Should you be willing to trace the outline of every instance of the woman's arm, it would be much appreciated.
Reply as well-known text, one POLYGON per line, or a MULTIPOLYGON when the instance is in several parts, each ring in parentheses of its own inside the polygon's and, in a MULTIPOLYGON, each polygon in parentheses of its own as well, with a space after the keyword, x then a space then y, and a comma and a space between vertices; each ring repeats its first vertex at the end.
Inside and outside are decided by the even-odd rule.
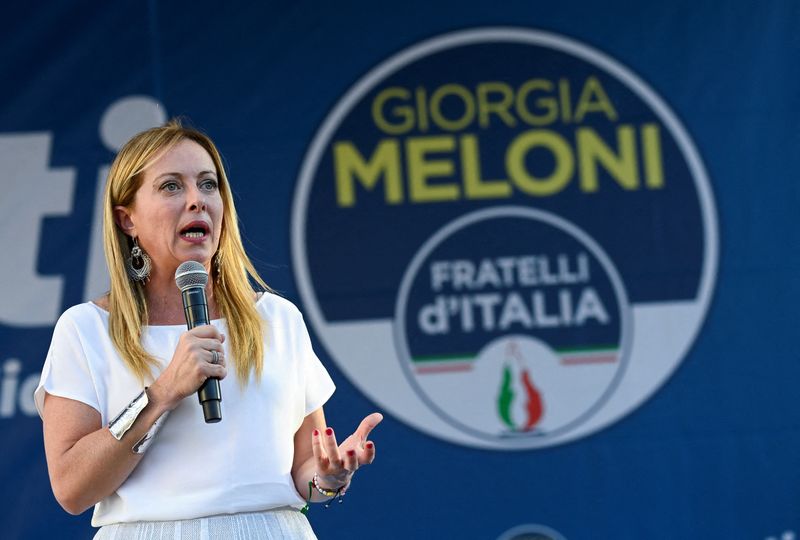
POLYGON ((224 378, 227 374, 222 346, 223 337, 214 326, 200 326, 183 334, 169 365, 153 384, 147 389, 148 403, 119 441, 102 425, 100 413, 90 406, 78 401, 46 393, 42 412, 45 449, 51 485, 56 499, 66 511, 72 514, 79 514, 116 490, 132 472, 144 455, 134 453, 132 449, 164 413, 175 408, 187 396, 193 394, 208 377, 224 378), (220 364, 213 364, 211 350, 219 351, 220 364))
POLYGON ((43 418, 45 449, 50 479, 54 494, 60 505, 71 514, 79 514, 116 490, 135 468, 144 455, 131 452, 133 445, 144 436, 156 420, 167 410, 166 401, 158 396, 157 389, 147 389, 149 402, 119 442, 102 424, 100 413, 93 408, 81 402, 49 394, 45 395, 43 418))
MULTIPOLYGON (((368 435, 383 418, 380 413, 374 413, 364 418, 354 433, 347 438, 342 444, 338 446, 332 428, 326 426, 323 409, 319 408, 306 417, 294 437, 294 456, 292 474, 296 490, 306 500, 310 491, 308 485, 316 472, 321 487, 335 491, 341 488, 346 490, 359 466, 372 463, 375 457, 375 444, 367 439, 368 435)), ((312 487, 310 500, 315 503, 329 499, 312 487)))
MULTIPOLYGON (((306 417, 294 437, 294 454, 292 474, 296 490, 305 501, 308 497, 309 492, 308 485, 316 471, 316 463, 314 459, 311 443, 314 431, 321 432, 325 429, 325 419, 323 409, 319 408, 306 417)), ((320 501, 325 499, 313 488, 311 501, 320 501)))

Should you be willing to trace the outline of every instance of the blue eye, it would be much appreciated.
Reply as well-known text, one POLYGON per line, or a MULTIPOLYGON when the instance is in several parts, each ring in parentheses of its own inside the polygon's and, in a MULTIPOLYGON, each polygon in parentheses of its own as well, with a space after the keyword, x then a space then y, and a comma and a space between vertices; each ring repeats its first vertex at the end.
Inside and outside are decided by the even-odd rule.
POLYGON ((180 189, 180 185, 177 182, 173 181, 169 181, 162 184, 161 189, 162 190, 170 192, 174 192, 180 189))
POLYGON ((208 191, 212 191, 216 190, 218 186, 218 182, 214 179, 205 179, 201 184, 201 189, 208 191))

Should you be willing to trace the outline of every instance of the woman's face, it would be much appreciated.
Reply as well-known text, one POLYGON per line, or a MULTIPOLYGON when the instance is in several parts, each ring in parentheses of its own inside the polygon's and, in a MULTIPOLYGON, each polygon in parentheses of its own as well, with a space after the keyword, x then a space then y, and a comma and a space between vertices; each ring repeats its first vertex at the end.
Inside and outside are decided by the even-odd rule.
POLYGON ((219 190, 218 177, 214 162, 206 150, 194 141, 185 138, 161 156, 143 172, 143 178, 130 207, 115 206, 116 223, 130 236, 137 237, 140 246, 152 258, 153 272, 174 274, 175 269, 184 261, 193 260, 202 263, 208 268, 219 243, 223 217, 223 205, 219 190))

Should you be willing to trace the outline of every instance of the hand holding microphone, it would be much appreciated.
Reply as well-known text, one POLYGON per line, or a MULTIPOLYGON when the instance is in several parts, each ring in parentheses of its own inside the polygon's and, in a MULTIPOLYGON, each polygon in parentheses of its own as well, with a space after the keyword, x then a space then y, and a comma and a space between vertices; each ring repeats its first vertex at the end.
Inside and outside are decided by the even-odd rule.
MULTIPOLYGON (((208 305, 205 292, 205 288, 208 281, 208 274, 202 264, 195 261, 186 261, 179 266, 175 275, 176 284, 181 291, 187 327, 191 332, 196 327, 209 325, 208 305)), ((222 377, 208 377, 198 390, 198 397, 203 409, 205 423, 216 423, 222 420, 220 378, 224 377, 225 369, 223 365, 219 365, 223 359, 221 351, 216 350, 211 342, 208 351, 213 368, 219 368, 223 370, 222 377)), ((202 335, 196 337, 208 339, 219 333, 213 326, 208 329, 199 329, 195 334, 209 334, 208 336, 202 335)))

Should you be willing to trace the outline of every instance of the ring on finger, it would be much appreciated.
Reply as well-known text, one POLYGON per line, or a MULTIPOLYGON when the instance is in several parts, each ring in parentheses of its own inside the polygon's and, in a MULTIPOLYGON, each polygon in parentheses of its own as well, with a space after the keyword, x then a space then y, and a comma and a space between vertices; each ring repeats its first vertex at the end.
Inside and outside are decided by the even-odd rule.
POLYGON ((220 360, 219 354, 218 351, 214 350, 211 351, 212 357, 211 363, 214 364, 218 364, 220 360))

